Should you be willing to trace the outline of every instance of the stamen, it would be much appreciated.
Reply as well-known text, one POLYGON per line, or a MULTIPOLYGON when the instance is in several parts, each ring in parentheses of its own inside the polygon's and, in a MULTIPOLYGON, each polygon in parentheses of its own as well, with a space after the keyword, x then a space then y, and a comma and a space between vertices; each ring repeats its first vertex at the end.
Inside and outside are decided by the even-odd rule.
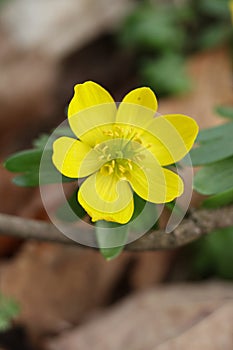
POLYGON ((111 163, 113 164, 105 164, 105 165, 101 167, 100 172, 104 175, 111 175, 114 171, 115 163, 111 163))
POLYGON ((122 171, 123 175, 126 171, 126 168, 120 164, 118 167, 121 173, 122 171))
POLYGON ((103 130, 103 134, 107 135, 108 136, 113 136, 114 135, 112 130, 103 130))
POLYGON ((108 169, 109 175, 113 173, 114 171, 113 167, 111 166, 110 165, 108 169))
POLYGON ((143 161, 146 157, 144 151, 153 145, 150 143, 146 144, 137 129, 127 126, 121 127, 123 126, 114 125, 111 129, 103 130, 103 134, 107 135, 112 138, 113 142, 107 145, 107 142, 100 143, 95 145, 94 149, 99 153, 98 159, 101 161, 106 160, 106 163, 101 167, 100 172, 106 176, 110 175, 114 173, 121 179, 125 179, 127 180, 134 168, 133 166, 133 162, 136 162, 140 168, 143 168, 143 161), (121 143, 116 140, 117 138, 121 138, 121 143))
POLYGON ((133 170, 132 161, 130 160, 128 160, 128 166, 130 170, 133 170))
POLYGON ((124 132, 124 128, 119 126, 115 126, 115 130, 116 130, 120 132, 124 132))

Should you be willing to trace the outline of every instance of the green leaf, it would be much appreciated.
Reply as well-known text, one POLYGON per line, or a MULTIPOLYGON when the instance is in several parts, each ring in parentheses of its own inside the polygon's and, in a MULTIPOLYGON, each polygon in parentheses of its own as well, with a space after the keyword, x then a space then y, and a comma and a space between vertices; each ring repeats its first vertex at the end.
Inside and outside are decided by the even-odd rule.
POLYGON ((210 141, 191 150, 189 154, 190 154, 191 159, 193 166, 197 166, 201 165, 210 164, 224 159, 229 157, 233 155, 233 142, 232 131, 230 130, 232 127, 230 123, 229 125, 229 131, 224 133, 221 138, 210 140, 210 141))
POLYGON ((62 176, 55 168, 51 171, 38 173, 34 172, 25 173, 20 175, 15 176, 12 180, 15 185, 22 187, 36 187, 40 185, 52 184, 61 182, 64 183, 76 181, 76 179, 66 178, 68 177, 62 176))
POLYGON ((74 192, 66 202, 57 209, 56 215, 59 219, 64 221, 67 222, 74 222, 82 218, 86 215, 86 213, 82 206, 80 204, 77 199, 77 191, 74 191, 74 192))
POLYGON ((215 112, 221 116, 225 118, 233 119, 233 107, 229 106, 219 106, 215 107, 215 112))
POLYGON ((4 165, 6 169, 12 172, 19 172, 34 171, 38 171, 40 164, 41 158, 43 153, 43 149, 31 149, 33 150, 29 150, 18 152, 9 157, 5 162, 4 165))
POLYGON ((12 181, 13 181, 14 184, 20 187, 35 187, 39 186, 39 173, 31 172, 32 173, 27 173, 15 176, 12 181))
POLYGON ((10 157, 5 161, 4 166, 10 171, 15 172, 19 172, 24 173, 14 177, 13 182, 17 185, 23 187, 35 187, 40 185, 57 183, 62 182, 71 182, 76 180, 61 175, 55 167, 52 162, 52 149, 48 149, 44 151, 41 149, 34 149, 16 153, 10 157), (43 165, 41 168, 41 160, 43 160, 43 165))
MULTIPOLYGON (((220 193, 219 193, 208 198, 203 201, 202 206, 206 208, 216 208, 227 205, 231 204, 233 201, 233 188, 231 189, 230 190, 220 193)), ((233 183, 232 186, 233 187, 233 183)))
POLYGON ((226 159, 204 167, 195 175, 194 182, 194 189, 198 192, 207 195, 215 194, 231 190, 233 185, 233 157, 226 159))
POLYGON ((227 123, 213 127, 201 130, 200 131, 197 137, 196 142, 200 143, 204 143, 218 139, 223 138, 221 139, 225 138, 225 134, 228 138, 233 132, 233 123, 227 123))
POLYGON ((97 221, 95 225, 95 229, 98 245, 101 253, 106 260, 111 260, 119 256, 123 249, 127 241, 129 226, 127 225, 121 225, 116 223, 104 221, 97 221))

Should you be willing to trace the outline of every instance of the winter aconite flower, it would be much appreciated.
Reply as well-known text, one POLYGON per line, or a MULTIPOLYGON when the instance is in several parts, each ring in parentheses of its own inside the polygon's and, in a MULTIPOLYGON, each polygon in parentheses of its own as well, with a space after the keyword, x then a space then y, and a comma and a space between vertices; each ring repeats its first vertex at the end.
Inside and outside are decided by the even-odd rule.
POLYGON ((146 201, 157 203, 163 203, 171 201, 183 193, 183 181, 176 173, 164 167, 172 164, 183 158, 192 147, 198 131, 198 127, 195 121, 189 117, 182 115, 167 115, 155 117, 157 109, 157 101, 153 91, 146 87, 136 89, 127 94, 118 108, 109 93, 98 84, 90 81, 76 85, 74 96, 70 103, 68 110, 68 118, 70 126, 77 138, 61 137, 56 140, 53 145, 53 162, 56 168, 64 175, 71 178, 84 178, 78 192, 78 201, 94 221, 103 220, 117 222, 123 224, 130 220, 134 211, 133 191, 146 201))

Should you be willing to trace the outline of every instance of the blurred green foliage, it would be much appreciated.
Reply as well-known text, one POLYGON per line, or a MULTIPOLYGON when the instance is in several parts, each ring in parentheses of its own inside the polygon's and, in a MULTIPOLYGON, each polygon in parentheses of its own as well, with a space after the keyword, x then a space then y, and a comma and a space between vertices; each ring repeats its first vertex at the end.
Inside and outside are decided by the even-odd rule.
POLYGON ((60 128, 58 133, 54 133, 54 137, 49 137, 49 135, 45 134, 40 135, 33 143, 34 148, 27 150, 18 152, 7 158, 4 164, 5 168, 10 171, 14 173, 20 173, 19 175, 17 174, 13 179, 13 183, 18 186, 25 187, 36 187, 41 184, 45 184, 60 183, 61 179, 63 183, 70 182, 74 180, 64 176, 59 173, 54 166, 52 162, 52 145, 54 140, 63 132, 65 133, 62 135, 72 136, 68 128, 64 128, 60 128), (41 161, 43 161, 43 165, 41 168, 41 161))
POLYGON ((228 122, 222 125, 200 131, 197 140, 198 147, 195 148, 190 151, 190 155, 193 166, 203 166, 196 174, 194 180, 194 189, 198 192, 205 195, 212 195, 213 198, 210 197, 202 203, 206 207, 217 207, 219 202, 219 206, 233 202, 233 137, 232 139, 233 131, 233 108, 229 106, 219 106, 215 109, 221 117, 228 118, 228 122))
POLYGON ((221 18, 225 19, 228 16, 229 12, 229 8, 228 6, 229 0, 198 0, 197 3, 198 8, 202 11, 201 12, 205 14, 210 17, 211 16, 215 18, 221 18))
POLYGON ((56 170, 52 162, 52 149, 47 149, 45 150, 36 148, 15 153, 11 156, 5 161, 4 165, 9 171, 22 174, 16 175, 13 179, 13 183, 18 186, 25 187, 36 187, 43 184, 48 184, 59 183, 62 177, 62 182, 72 182, 73 180, 62 175, 56 170), (43 158, 43 167, 40 166, 42 160, 43 158))
POLYGON ((233 280, 233 256, 232 252, 233 242, 233 227, 227 227, 229 228, 220 229, 215 231, 195 242, 190 245, 189 249, 189 258, 191 262, 190 270, 190 274, 192 278, 203 278, 216 277, 224 279, 228 279, 233 280))
POLYGON ((0 332, 3 331, 7 330, 11 325, 11 323, 12 319, 18 315, 20 311, 20 308, 17 302, 11 298, 4 296, 0 291, 0 332))
MULTIPOLYGON (((194 180, 194 189, 201 194, 211 195, 203 201, 202 206, 206 208, 216 208, 233 203, 233 146, 232 142, 233 126, 233 108, 228 106, 219 106, 215 109, 222 117, 230 119, 228 122, 220 126, 200 131, 197 140, 199 147, 191 151, 190 155, 194 165, 204 165, 196 174, 194 180)), ((190 245, 187 249, 190 263, 190 269, 191 277, 198 278, 217 277, 225 279, 233 279, 233 227, 228 227, 213 232, 190 245)))
POLYGON ((160 94, 171 94, 176 93, 176 95, 181 94, 185 91, 190 91, 192 86, 190 79, 187 76, 184 59, 181 55, 173 53, 168 53, 155 60, 152 59, 146 60, 141 65, 140 71, 143 78, 149 86, 154 86, 156 81, 156 85, 159 89, 160 94))
POLYGON ((134 53, 137 58, 136 63, 138 72, 142 83, 149 85, 157 91, 158 95, 177 94, 183 93, 189 91, 191 86, 191 82, 185 70, 185 59, 190 52, 207 49, 217 46, 226 42, 231 39, 232 31, 228 0, 188 0, 178 5, 173 2, 169 4, 152 2, 153 1, 140 1, 138 5, 131 15, 127 18, 118 35, 120 46, 134 53))

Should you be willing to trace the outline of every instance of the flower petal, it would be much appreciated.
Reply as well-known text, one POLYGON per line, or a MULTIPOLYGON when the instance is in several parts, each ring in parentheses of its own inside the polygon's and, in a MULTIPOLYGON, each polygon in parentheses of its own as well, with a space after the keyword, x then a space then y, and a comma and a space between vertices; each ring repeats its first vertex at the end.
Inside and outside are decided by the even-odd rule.
POLYGON ((114 222, 122 224, 124 224, 128 223, 131 218, 133 214, 134 208, 134 203, 132 198, 130 202, 129 203, 125 208, 118 212, 110 213, 101 212, 92 207, 87 203, 83 197, 83 194, 78 194, 78 200, 80 204, 81 204, 88 214, 92 219, 93 223, 94 222, 102 220, 114 222))
POLYGON ((145 200, 150 202, 157 203, 164 203, 169 202, 178 197, 183 193, 183 188, 184 188, 182 179, 178 175, 171 171, 151 164, 151 168, 142 169, 138 164, 133 164, 134 170, 128 179, 134 191, 141 197, 145 200))
POLYGON ((94 82, 90 81, 88 81, 82 84, 77 84, 74 88, 75 93, 74 96, 71 101, 68 108, 68 117, 70 117, 76 114, 81 111, 100 104, 109 104, 113 103, 115 104, 113 99, 109 93, 102 87, 98 84, 94 82))
POLYGON ((78 193, 78 201, 92 218, 92 221, 104 220, 109 221, 117 222, 122 224, 127 223, 130 219, 133 213, 134 208, 133 201, 133 197, 131 189, 127 181, 121 181, 117 178, 115 174, 104 176, 99 172, 94 174, 87 178, 81 186, 78 193))
POLYGON ((135 104, 143 106, 154 111, 154 113, 157 109, 158 105, 156 97, 154 93, 150 88, 146 87, 140 87, 142 88, 138 88, 131 91, 126 95, 122 101, 124 103, 135 104))
POLYGON ((147 144, 150 144, 150 151, 158 161, 162 165, 168 165, 176 162, 182 159, 189 151, 193 145, 195 141, 196 137, 198 133, 198 126, 194 119, 184 115, 174 114, 176 115, 167 115, 154 118, 148 126, 144 133, 141 134, 147 144))
POLYGON ((71 128, 77 137, 82 141, 92 147, 105 141, 110 138, 107 134, 106 136, 105 130, 111 130, 114 123, 108 123, 106 120, 106 116, 108 116, 109 108, 113 108, 107 104, 104 105, 95 106, 90 109, 85 110, 80 112, 79 114, 69 118, 69 123, 71 128))
POLYGON ((137 88, 137 89, 133 90, 126 95, 123 100, 119 106, 116 119, 117 123, 124 123, 131 124, 131 126, 145 126, 145 122, 148 122, 154 115, 157 109, 158 103, 157 105, 157 100, 155 95, 151 89, 147 87, 137 88))
MULTIPOLYGON (((113 99, 109 93, 103 88, 99 84, 89 81, 82 84, 76 85, 74 89, 75 91, 74 96, 71 101, 69 105, 68 112, 68 117, 70 126, 73 131, 77 137, 86 142, 87 142, 87 139, 93 141, 93 136, 96 136, 94 133, 98 131, 98 127, 104 125, 113 123, 115 121, 116 111, 116 105, 113 99), (90 137, 82 138, 82 135, 86 134, 93 129, 93 133, 90 137)), ((100 131, 97 136, 100 136, 103 134, 100 131)))
POLYGON ((53 154, 52 159, 53 163, 60 173, 68 177, 73 178, 84 177, 89 175, 98 170, 102 163, 98 159, 97 153, 84 143, 69 137, 61 137, 56 140, 53 144, 53 154))

